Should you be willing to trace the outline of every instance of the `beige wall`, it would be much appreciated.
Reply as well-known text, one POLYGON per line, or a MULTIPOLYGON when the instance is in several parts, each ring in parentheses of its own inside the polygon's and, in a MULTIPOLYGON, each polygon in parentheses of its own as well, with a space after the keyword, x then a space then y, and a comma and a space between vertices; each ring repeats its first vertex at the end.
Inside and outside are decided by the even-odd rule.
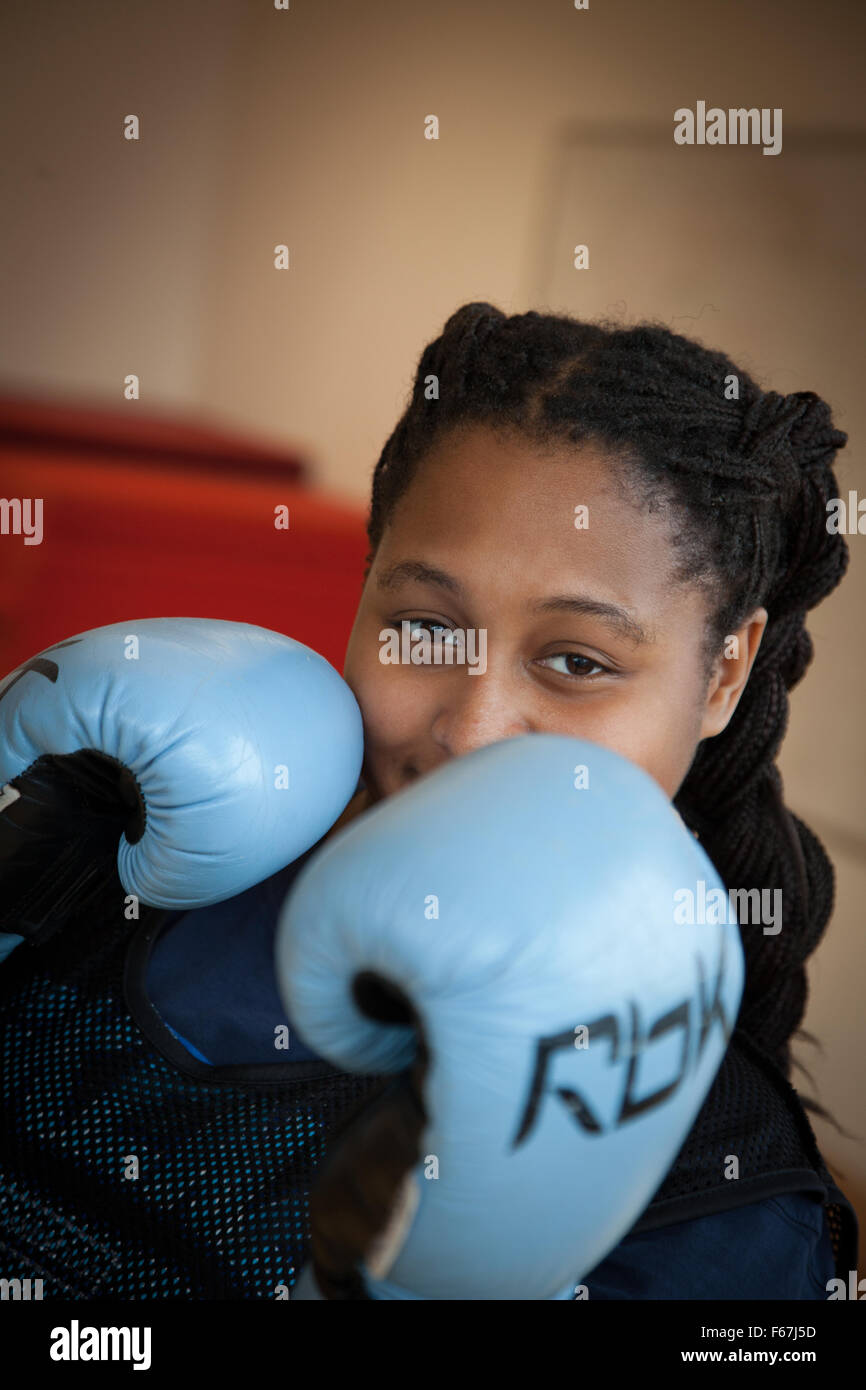
MULTIPOLYGON (((323 483, 364 499, 376 458, 402 407, 422 347, 461 301, 486 298, 512 313, 539 306, 591 314, 624 301, 626 314, 652 313, 727 350, 778 390, 812 387, 827 395, 852 439, 839 467, 840 485, 861 488, 863 280, 858 242, 863 224, 851 184, 864 132, 861 96, 864 16, 849 0, 618 1, 575 11, 565 0, 293 3, 287 14, 257 3, 167 1, 136 8, 79 0, 68 6, 8 4, 3 13, 2 154, 15 197, 2 262, 5 327, 0 363, 3 386, 118 401, 126 372, 141 374, 144 403, 185 406, 311 448, 323 483), (711 104, 782 107, 787 143, 777 159, 753 150, 725 151, 734 219, 718 247, 719 221, 696 195, 715 151, 693 152, 673 171, 672 112, 703 97, 711 104), (588 226, 594 269, 581 281, 566 257, 588 226), (132 111, 142 118, 141 142, 121 140, 121 118, 132 111), (606 165, 583 144, 588 131, 610 135, 606 165), (272 247, 287 242, 292 268, 281 275, 272 268, 272 247), (423 118, 434 112, 442 124, 438 143, 423 139, 423 118), (812 157, 807 197, 795 169, 812 157), (692 207, 688 224, 670 213, 677 199, 692 207), (646 182, 654 157, 662 162, 656 185, 646 182)), ((813 619, 817 662, 794 699, 782 762, 790 804, 822 834, 839 870, 839 903, 831 930, 816 959, 807 1025, 825 1041, 823 1061, 803 1050, 825 1101, 860 1139, 844 1141, 821 1127, 823 1147, 866 1190, 862 902, 866 882, 863 707, 866 538, 853 537, 850 577, 813 619)))

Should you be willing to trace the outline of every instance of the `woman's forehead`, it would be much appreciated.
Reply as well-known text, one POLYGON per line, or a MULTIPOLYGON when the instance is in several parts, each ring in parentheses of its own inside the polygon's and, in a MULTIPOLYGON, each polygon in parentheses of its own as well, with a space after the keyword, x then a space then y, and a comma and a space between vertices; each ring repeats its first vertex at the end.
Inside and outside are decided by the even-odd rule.
POLYGON ((380 587, 429 578, 419 567, 437 568, 451 576, 452 589, 483 569, 498 569, 525 587, 527 576, 536 574, 549 585, 558 577, 587 571, 667 582, 673 565, 669 517, 663 507, 650 512, 635 500, 603 463, 589 455, 582 459, 529 459, 530 466, 515 452, 497 458, 490 450, 463 448, 431 457, 396 504, 383 533, 375 567, 380 587))

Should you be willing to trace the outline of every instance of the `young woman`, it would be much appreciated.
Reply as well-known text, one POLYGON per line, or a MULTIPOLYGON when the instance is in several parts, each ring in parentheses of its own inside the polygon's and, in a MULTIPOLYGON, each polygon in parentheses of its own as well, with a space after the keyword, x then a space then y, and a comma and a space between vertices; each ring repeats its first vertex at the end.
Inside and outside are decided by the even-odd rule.
POLYGON ((606 745, 650 771, 699 838, 729 888, 780 890, 783 922, 740 924, 748 971, 737 1039, 691 1138, 645 1220, 587 1280, 589 1297, 826 1298, 841 1221, 852 1219, 844 1201, 823 1204, 795 1154, 798 1134, 811 1152, 814 1142, 790 1081, 791 1041, 803 1016, 807 990, 805 963, 827 926, 833 902, 833 867, 812 831, 784 807, 775 759, 788 721, 788 695, 812 657, 804 615, 839 583, 849 558, 844 537, 827 531, 827 501, 839 494, 831 463, 847 436, 833 427, 828 406, 811 392, 765 393, 727 357, 651 323, 625 328, 530 312, 508 318, 487 303, 471 303, 457 311, 421 357, 410 403, 382 452, 373 480, 368 571, 343 673, 365 714, 365 787, 342 821, 444 762, 493 741, 537 730, 572 734, 606 745), (486 630, 487 672, 470 676, 464 665, 382 664, 380 634, 409 622, 412 631, 486 630), (722 1176, 730 1152, 740 1158, 740 1179, 722 1176))
MULTIPOLYGON (((814 393, 766 394, 725 356, 651 323, 628 328, 530 312, 514 317, 474 302, 459 309, 421 356, 410 403, 384 448, 373 478, 367 575, 344 666, 364 719, 363 785, 333 829, 420 776, 485 744, 540 730, 583 737, 621 752, 656 778, 731 889, 781 892, 782 923, 741 922, 747 981, 737 1025, 716 1080, 676 1161, 640 1221, 584 1282, 589 1299, 827 1299, 829 1281, 856 1267, 857 1221, 822 1158, 792 1078, 791 1044, 805 1012, 806 966, 833 908, 833 869, 815 835, 785 808, 775 759, 786 727, 788 691, 802 678, 813 652, 803 618, 843 577, 848 557, 844 538, 827 530, 827 502, 838 494, 832 459, 846 440, 814 393), (409 628, 486 633, 486 669, 382 662, 382 633, 409 628)), ((39 971, 16 950, 0 975, 6 1010, 16 1030, 14 1163, 6 1225, 22 1259, 49 1260, 45 1296, 203 1298, 285 1298, 307 1257, 310 1183, 340 1119, 380 1088, 380 1079, 341 1074, 304 1047, 285 1018, 274 978, 273 937, 284 898, 313 848, 297 862, 226 903, 174 916, 146 909, 133 938, 115 912, 96 933, 86 919, 39 948, 39 971), (70 1130, 82 1136, 76 1162, 58 1165, 39 1135, 70 1130), (28 1077, 50 1069, 52 1113, 32 1117, 28 1077), (117 1154, 138 1156, 143 1180, 120 1184, 117 1154), (275 1062, 275 1030, 291 1040, 275 1062), (76 1049, 51 1041, 73 1034, 76 1049)))

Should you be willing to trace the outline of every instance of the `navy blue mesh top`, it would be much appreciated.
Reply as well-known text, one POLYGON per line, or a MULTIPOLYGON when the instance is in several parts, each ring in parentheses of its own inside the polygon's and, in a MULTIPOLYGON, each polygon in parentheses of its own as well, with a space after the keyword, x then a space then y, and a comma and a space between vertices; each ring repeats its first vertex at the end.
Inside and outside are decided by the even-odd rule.
MULTIPOLYGON (((196 1058, 209 1065, 285 1063, 315 1059, 286 1016, 276 986, 272 947, 279 912, 295 877, 316 847, 300 860, 238 896, 220 904, 178 915, 165 926, 150 956, 145 983, 149 1000, 178 1041, 196 1058)), ((629 1235, 583 1280, 590 1300, 666 1299, 827 1300, 827 1283, 835 1276, 833 1251, 822 1204, 814 1193, 785 1193, 719 1213, 629 1235)))

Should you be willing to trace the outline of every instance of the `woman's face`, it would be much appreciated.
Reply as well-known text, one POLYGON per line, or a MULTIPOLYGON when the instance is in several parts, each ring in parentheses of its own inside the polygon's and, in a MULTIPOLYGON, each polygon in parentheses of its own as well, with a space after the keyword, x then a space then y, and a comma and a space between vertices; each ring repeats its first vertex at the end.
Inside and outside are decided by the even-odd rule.
POLYGON ((703 669, 702 644, 707 613, 701 592, 671 583, 674 557, 663 512, 647 515, 632 504, 603 455, 583 448, 544 453, 529 443, 477 427, 450 434, 430 450, 391 515, 365 586, 348 646, 344 674, 360 705, 365 725, 364 779, 375 802, 448 761, 499 740, 542 730, 584 738, 617 751, 649 772, 672 799, 690 767, 699 741, 721 731, 730 719, 753 663, 768 615, 760 608, 738 633, 739 655, 719 660, 708 682, 703 669), (382 630, 400 631, 404 620, 435 634, 443 628, 486 630, 486 671, 473 675, 468 664, 384 664, 382 630), (577 506, 587 507, 588 526, 575 528, 577 506))

